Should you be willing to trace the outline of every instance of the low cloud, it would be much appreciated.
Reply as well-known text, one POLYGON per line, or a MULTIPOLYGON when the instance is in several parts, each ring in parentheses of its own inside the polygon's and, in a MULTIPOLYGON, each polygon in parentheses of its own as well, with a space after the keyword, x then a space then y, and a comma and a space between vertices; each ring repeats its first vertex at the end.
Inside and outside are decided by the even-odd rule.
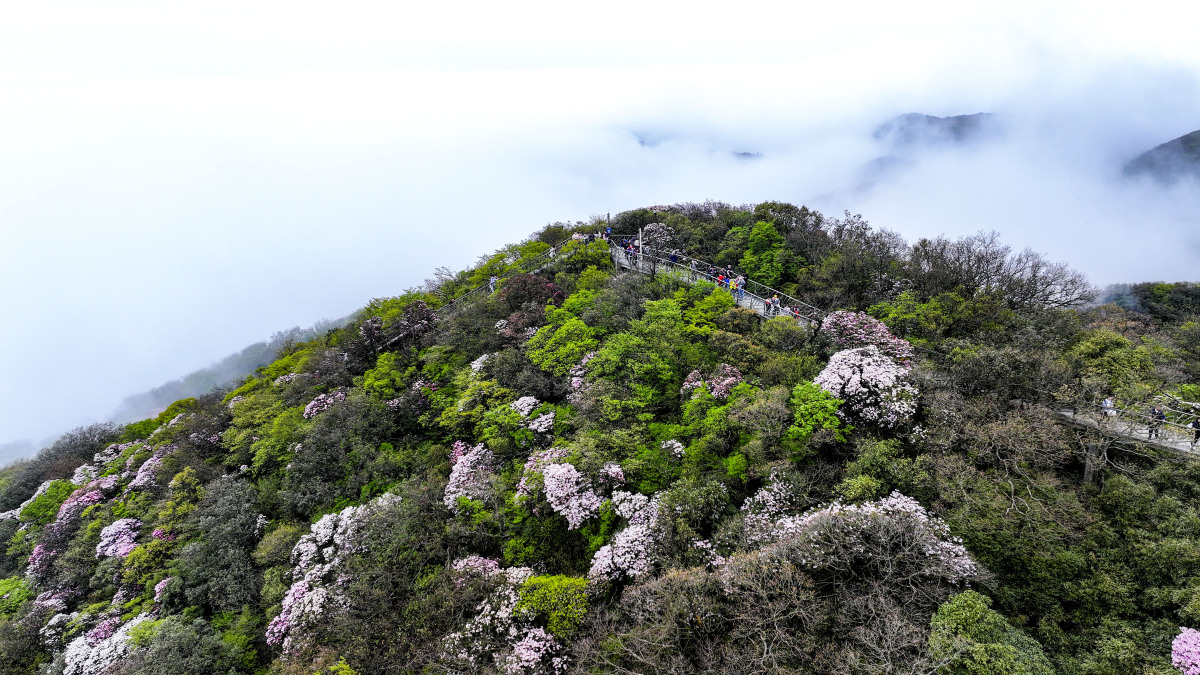
MULTIPOLYGON (((0 439, 41 438, 108 415, 124 397, 190 373, 288 326, 345 315, 366 302, 419 284, 440 264, 462 269, 478 257, 553 220, 576 220, 650 204, 716 199, 737 204, 774 199, 802 203, 838 215, 845 208, 909 238, 996 230, 1015 248, 1028 246, 1086 271, 1095 283, 1194 278, 1200 266, 1200 187, 1192 180, 1169 186, 1122 176, 1123 165, 1140 152, 1200 127, 1200 91, 1194 66, 1170 54, 1140 59, 1076 55, 1069 44, 1054 51, 1008 37, 978 49, 961 36, 936 44, 937 26, 921 27, 934 46, 902 49, 882 16, 861 41, 769 29, 760 48, 737 42, 710 53, 681 38, 652 50, 598 34, 530 46, 505 69, 485 68, 492 52, 447 44, 405 48, 404 67, 369 69, 386 32, 336 71, 317 70, 294 43, 250 50, 251 35, 232 35, 228 52, 262 67, 205 70, 184 64, 174 71, 38 77, 0 69, 6 99, 22 103, 0 110, 1 190, 0 311, 7 327, 0 356, 0 439), (872 134, 880 124, 906 112, 945 116, 990 112, 999 133, 971 143, 913 141, 901 148, 872 134), (424 68, 422 58, 452 52, 453 67, 424 68)), ((1116 34, 1102 26, 1078 42, 1093 45, 1116 34)))

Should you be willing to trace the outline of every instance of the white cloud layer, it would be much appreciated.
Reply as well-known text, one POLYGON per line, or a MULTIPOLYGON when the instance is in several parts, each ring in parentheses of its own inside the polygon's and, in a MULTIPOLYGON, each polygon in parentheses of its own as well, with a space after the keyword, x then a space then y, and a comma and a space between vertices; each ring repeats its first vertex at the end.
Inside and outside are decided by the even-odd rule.
POLYGON ((1158 1, 1102 12, 1092 3, 1013 2, 999 8, 957 3, 840 3, 823 9, 769 2, 676 4, 619 2, 586 8, 563 3, 206 3, 185 9, 162 2, 38 3, 7 11, 0 33, 0 179, 0 440, 38 438, 106 416, 123 397, 192 371, 279 329, 346 314, 375 296, 396 294, 444 264, 457 268, 545 223, 647 205, 714 198, 735 203, 782 199, 838 213, 845 207, 908 237, 996 229, 1015 247, 1030 246, 1083 269, 1097 282, 1197 278, 1200 187, 1185 183, 1170 189, 1122 180, 1122 163, 1149 147, 1200 128, 1200 57, 1191 33, 1197 11, 1158 1), (870 138, 878 123, 911 110, 935 115, 994 112, 1004 133, 994 142, 913 152, 907 165, 870 189, 859 189, 868 162, 890 151, 870 138))

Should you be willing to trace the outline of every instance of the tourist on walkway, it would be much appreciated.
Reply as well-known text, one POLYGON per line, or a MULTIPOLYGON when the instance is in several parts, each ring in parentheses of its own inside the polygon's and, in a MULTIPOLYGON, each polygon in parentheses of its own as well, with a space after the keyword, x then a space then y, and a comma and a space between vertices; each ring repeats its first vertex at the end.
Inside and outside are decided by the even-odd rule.
POLYGON ((697 274, 697 265, 694 259, 690 261, 689 268, 689 280, 693 282, 696 280, 697 274))
POLYGON ((489 293, 494 293, 496 289, 496 284, 498 280, 496 276, 494 275, 490 277, 488 285, 489 289, 489 293))
POLYGON ((1194 434, 1191 443, 1191 447, 1194 448, 1198 441, 1200 443, 1200 417, 1198 417, 1189 424, 1189 428, 1193 430, 1194 434))
POLYGON ((1150 422, 1148 432, 1148 439, 1153 439, 1161 436, 1161 430, 1166 419, 1165 413, 1159 406, 1155 405, 1150 408, 1150 422))
POLYGON ((737 292, 739 301, 744 299, 745 291, 745 287, 746 281, 744 275, 740 275, 736 278, 737 292))
POLYGON ((1107 417, 1115 416, 1116 412, 1113 398, 1110 396, 1103 399, 1101 406, 1103 415, 1107 417))

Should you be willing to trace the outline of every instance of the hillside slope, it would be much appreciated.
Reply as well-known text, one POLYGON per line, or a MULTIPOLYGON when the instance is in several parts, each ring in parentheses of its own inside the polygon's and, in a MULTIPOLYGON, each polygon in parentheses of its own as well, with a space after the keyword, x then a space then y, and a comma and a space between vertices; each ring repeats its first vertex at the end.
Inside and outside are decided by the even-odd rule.
POLYGON ((1134 287, 1156 301, 1154 317, 1111 304, 1082 310, 1094 294, 1082 276, 1029 251, 1016 252, 992 235, 907 242, 848 213, 841 219, 776 201, 742 208, 710 202, 626 211, 609 221, 553 225, 429 289, 371 301, 344 326, 289 345, 234 389, 175 402, 154 419, 75 430, 0 478, 0 673, 623 673, 1170 672, 1173 639, 1183 654, 1193 638, 1178 627, 1200 623, 1200 466, 1100 431, 1055 424, 1063 405, 1086 411, 1109 395, 1126 416, 1169 401, 1169 423, 1185 423, 1200 394, 1200 320, 1185 303, 1191 288, 1134 287), (736 307, 733 287, 709 276, 709 263, 826 310, 819 326, 736 307), (698 258, 695 274, 616 273, 609 243, 584 236, 610 226, 616 248, 641 233, 645 245, 698 258))
POLYGON ((1172 182, 1182 177, 1200 175, 1200 129, 1159 145, 1143 153, 1129 162, 1124 169, 1124 173, 1129 176, 1143 175, 1152 177, 1161 181, 1172 182))

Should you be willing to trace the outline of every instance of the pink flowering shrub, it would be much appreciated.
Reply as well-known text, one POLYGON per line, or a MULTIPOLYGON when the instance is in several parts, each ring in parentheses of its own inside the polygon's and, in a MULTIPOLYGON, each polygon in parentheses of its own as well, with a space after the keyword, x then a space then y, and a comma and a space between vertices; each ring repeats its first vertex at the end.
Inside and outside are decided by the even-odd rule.
POLYGON ((595 357, 596 352, 592 351, 584 355, 579 363, 571 368, 568 373, 570 388, 571 390, 567 398, 570 403, 578 405, 582 401, 590 386, 586 379, 588 363, 595 357))
POLYGON ((494 457, 492 452, 480 443, 462 454, 454 464, 445 490, 444 499, 445 505, 453 510, 458 511, 458 499, 463 498, 473 499, 484 496, 493 470, 494 457))
POLYGON ((59 551, 49 549, 45 544, 36 544, 27 559, 26 575, 30 580, 37 580, 44 576, 49 570, 49 568, 58 552, 59 551))
POLYGON ((838 415, 846 414, 854 419, 886 427, 895 427, 906 423, 916 411, 917 388, 908 381, 909 371, 871 345, 837 352, 813 382, 835 397, 846 401, 838 415))
POLYGON ((337 403, 345 401, 347 390, 343 387, 339 387, 331 392, 319 394, 306 406, 303 412, 304 419, 310 419, 330 408, 337 403))
POLYGON ((694 370, 685 378, 680 391, 681 395, 695 397, 700 387, 707 387, 708 391, 714 398, 723 399, 727 398, 734 387, 745 380, 739 370, 733 366, 722 363, 717 368, 707 379, 698 370, 694 370))
POLYGON ((461 587, 467 578, 474 577, 492 577, 501 573, 500 565, 496 560, 475 555, 454 561, 451 567, 455 577, 455 585, 461 587))
POLYGON ((612 500, 614 511, 628 522, 628 526, 615 535, 612 542, 601 547, 593 557, 588 577, 593 583, 604 583, 644 577, 653 569, 654 532, 659 510, 658 499, 641 494, 618 491, 613 494, 612 500))
POLYGON ((840 350, 856 348, 874 345, 883 354, 903 364, 907 364, 912 360, 914 352, 912 345, 905 340, 893 335, 885 324, 874 318, 859 312, 838 311, 830 313, 822 322, 821 330, 840 350))
POLYGON ((142 614, 121 625, 119 618, 107 619, 91 631, 74 639, 67 647, 63 654, 63 675, 100 675, 107 672, 130 652, 129 632, 135 627, 148 619, 148 615, 142 614))
POLYGON ((698 369, 690 372, 686 377, 682 384, 680 392, 681 396, 694 396, 696 391, 704 385, 704 381, 701 373, 698 369))
POLYGON ((1174 639, 1172 643, 1171 659, 1173 667, 1179 670, 1185 675, 1200 675, 1200 631, 1191 628, 1181 627, 1180 632, 1174 639))
POLYGON ((539 627, 528 629, 524 637, 512 646, 511 652, 502 659, 498 659, 500 671, 508 675, 557 675, 567 670, 567 659, 563 654, 565 649, 550 633, 539 627))
POLYGON ((627 481, 620 465, 615 463, 609 463, 600 469, 600 476, 601 482, 609 486, 616 486, 624 484, 627 481))
POLYGON ((166 588, 173 579, 175 577, 166 577, 157 583, 154 588, 154 602, 159 603, 166 588))
POLYGON ((583 521, 598 514, 602 501, 591 489, 576 468, 572 464, 561 463, 548 465, 543 470, 543 486, 547 500, 554 511, 567 519, 569 530, 577 529, 583 521))
POLYGON ((135 541, 142 522, 134 518, 123 518, 104 528, 100 534, 100 541, 96 548, 96 558, 107 556, 126 557, 137 545, 135 541))
POLYGON ((119 616, 112 616, 101 621, 92 629, 86 633, 86 640, 88 644, 93 646, 106 639, 112 636, 121 625, 121 621, 119 616))
POLYGON ((127 490, 131 490, 135 488, 140 488, 152 484, 155 476, 163 464, 164 459, 176 450, 176 446, 172 444, 161 447, 152 454, 139 468, 134 478, 127 486, 127 490))
POLYGON ((681 442, 677 440, 668 440, 661 443, 661 448, 669 454, 673 459, 680 459, 683 457, 685 448, 681 442))
POLYGON ((554 447, 531 453, 524 464, 522 476, 516 491, 516 500, 520 501, 535 494, 541 489, 543 472, 545 468, 566 458, 569 453, 566 447, 554 447))

